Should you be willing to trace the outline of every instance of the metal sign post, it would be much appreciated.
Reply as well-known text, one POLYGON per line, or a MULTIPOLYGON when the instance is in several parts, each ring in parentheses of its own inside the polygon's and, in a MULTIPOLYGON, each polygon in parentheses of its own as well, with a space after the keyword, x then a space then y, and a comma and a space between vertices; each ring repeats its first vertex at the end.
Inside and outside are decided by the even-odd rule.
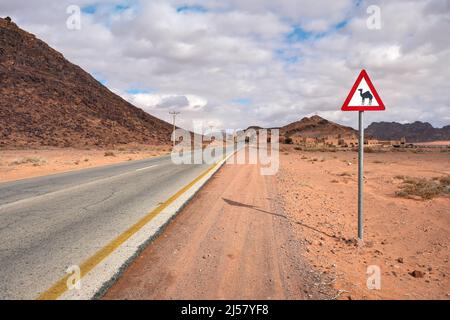
POLYGON ((358 237, 361 241, 363 238, 363 197, 364 175, 364 171, 363 167, 364 161, 364 134, 363 117, 364 111, 359 111, 359 137, 358 170, 358 237))
POLYGON ((372 83, 366 71, 362 70, 354 84, 341 109, 343 111, 359 111, 359 132, 358 155, 359 156, 358 163, 358 238, 362 241, 364 232, 363 223, 363 199, 364 177, 364 170, 363 166, 364 162, 364 130, 363 119, 364 111, 382 111, 386 109, 382 101, 372 83))

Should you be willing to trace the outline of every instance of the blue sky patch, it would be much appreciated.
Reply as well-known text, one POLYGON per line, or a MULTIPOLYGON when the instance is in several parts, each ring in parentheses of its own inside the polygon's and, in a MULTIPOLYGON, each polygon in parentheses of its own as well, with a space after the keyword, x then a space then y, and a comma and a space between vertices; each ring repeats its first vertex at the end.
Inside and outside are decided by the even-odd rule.
POLYGON ((129 94, 146 94, 151 93, 151 91, 146 89, 132 88, 125 91, 129 94))
POLYGON ((106 86, 108 82, 107 81, 105 78, 98 73, 93 71, 91 75, 98 81, 103 85, 106 86))
POLYGON ((95 5, 91 5, 83 7, 82 7, 81 11, 86 14, 95 14, 97 10, 97 6, 95 5))
POLYGON ((232 103, 244 106, 246 106, 250 105, 252 101, 251 100, 250 98, 236 98, 238 99, 234 99, 233 98, 232 103))
POLYGON ((348 20, 344 20, 340 22, 335 26, 336 31, 337 30, 338 30, 342 29, 346 27, 348 23, 348 20))
POLYGON ((293 31, 292 31, 287 35, 287 39, 289 42, 293 42, 304 41, 309 39, 314 35, 312 32, 306 31, 304 29, 299 26, 294 26, 293 31))
POLYGON ((277 58, 289 64, 294 64, 300 61, 300 57, 297 51, 282 49, 278 49, 274 51, 277 58))
POLYGON ((186 5, 184 6, 178 7, 177 10, 178 13, 203 13, 207 12, 207 9, 201 6, 197 5, 191 6, 186 5))
POLYGON ((114 11, 117 12, 122 12, 130 8, 130 6, 125 4, 119 4, 115 6, 114 11))

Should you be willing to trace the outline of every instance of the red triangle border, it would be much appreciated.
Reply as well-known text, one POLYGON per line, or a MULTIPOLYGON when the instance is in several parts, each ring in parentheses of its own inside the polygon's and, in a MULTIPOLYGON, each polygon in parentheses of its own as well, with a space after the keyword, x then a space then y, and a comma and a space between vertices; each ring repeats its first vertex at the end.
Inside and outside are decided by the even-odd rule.
POLYGON ((363 69, 360 73, 353 86, 343 105, 341 109, 343 111, 381 111, 385 110, 385 106, 372 83, 365 69, 363 69), (363 77, 366 82, 370 90, 380 106, 349 106, 349 104, 358 87, 363 77))

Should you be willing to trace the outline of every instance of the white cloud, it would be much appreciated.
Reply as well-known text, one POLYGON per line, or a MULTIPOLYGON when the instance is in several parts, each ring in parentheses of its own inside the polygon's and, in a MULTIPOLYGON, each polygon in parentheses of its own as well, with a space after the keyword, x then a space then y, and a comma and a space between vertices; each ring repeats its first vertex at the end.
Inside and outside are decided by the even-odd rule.
POLYGON ((385 120, 411 121, 422 120, 440 126, 448 124, 450 115, 448 81, 450 74, 450 39, 445 31, 450 29, 450 2, 443 0, 358 1, 232 0, 223 1, 203 0, 141 1, 73 0, 49 1, 1 0, 0 9, 1 15, 10 15, 23 28, 35 34, 88 71, 106 80, 108 86, 136 105, 153 114, 169 121, 168 110, 181 109, 180 123, 190 128, 194 119, 200 119, 225 128, 241 128, 253 125, 278 126, 316 112, 348 125, 356 125, 354 116, 338 111, 360 69, 367 69, 387 107, 387 112, 369 113, 366 121, 385 120), (81 31, 73 31, 65 29, 66 5, 77 3, 81 6, 96 5, 96 13, 83 15, 81 31), (373 4, 381 7, 382 30, 370 30, 366 28, 367 7, 373 4), (295 27, 300 27, 303 32, 299 41, 289 41, 287 36, 295 27), (177 8, 188 5, 195 9, 177 13, 177 8), (140 89, 148 93, 127 94, 128 89, 140 89), (236 99, 247 99, 250 104, 235 104, 236 99), (129 5, 128 9, 116 10, 116 5, 129 5))

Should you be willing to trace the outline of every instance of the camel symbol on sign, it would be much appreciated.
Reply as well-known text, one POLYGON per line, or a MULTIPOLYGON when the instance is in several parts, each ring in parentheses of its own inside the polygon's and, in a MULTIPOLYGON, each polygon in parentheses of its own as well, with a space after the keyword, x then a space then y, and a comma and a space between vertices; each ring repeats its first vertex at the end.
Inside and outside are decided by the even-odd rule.
POLYGON ((373 96, 370 92, 371 91, 367 91, 363 93, 363 89, 358 89, 358 90, 360 93, 360 95, 362 99, 362 104, 364 107, 365 99, 368 99, 369 101, 369 106, 373 105, 372 104, 373 96))

